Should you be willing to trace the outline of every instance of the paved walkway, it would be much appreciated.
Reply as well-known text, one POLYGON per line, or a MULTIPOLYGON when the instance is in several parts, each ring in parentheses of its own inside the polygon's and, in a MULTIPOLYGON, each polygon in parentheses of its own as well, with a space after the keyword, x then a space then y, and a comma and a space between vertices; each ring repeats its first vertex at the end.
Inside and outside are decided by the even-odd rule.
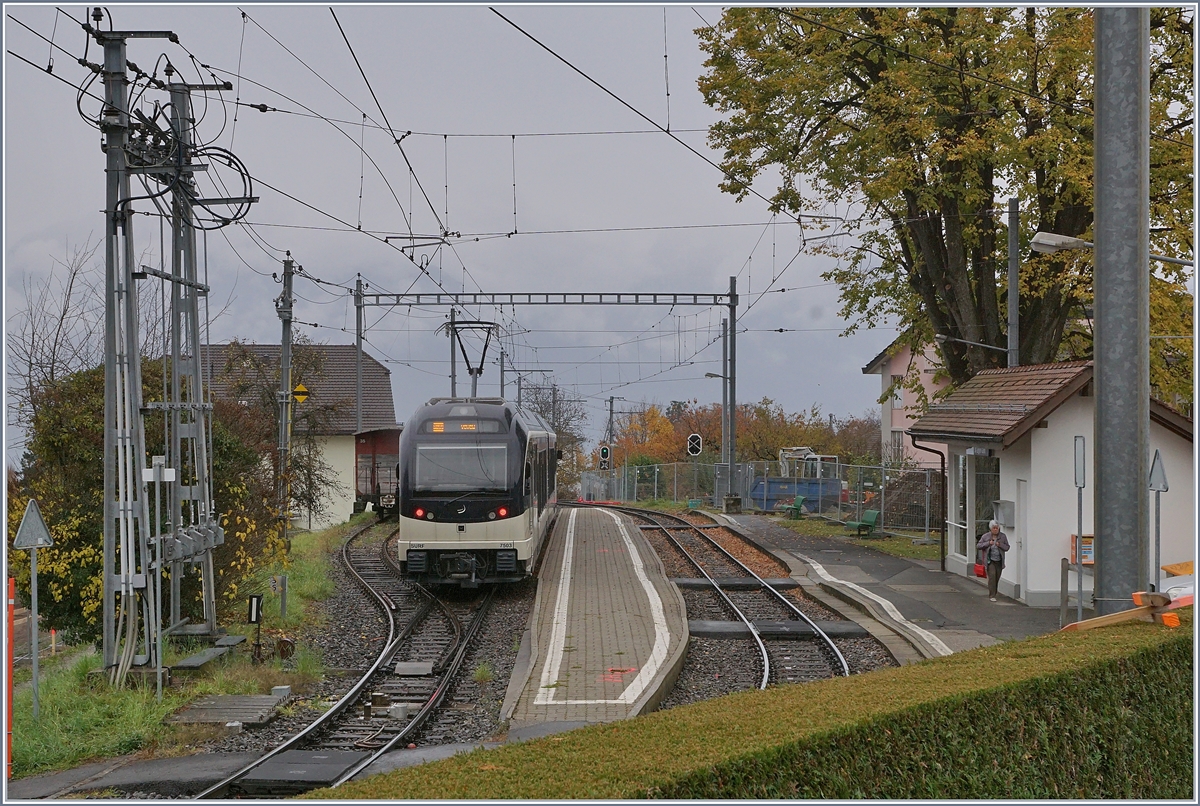
POLYGON ((560 515, 541 569, 538 594, 529 631, 530 643, 524 683, 517 674, 502 716, 510 722, 509 738, 525 738, 584 724, 626 719, 652 709, 667 692, 683 662, 688 635, 684 600, 676 587, 667 580, 660 561, 636 525, 624 515, 602 509, 570 508, 560 515))
POLYGON ((1057 609, 1031 608, 1001 595, 996 603, 988 600, 985 581, 940 571, 938 562, 900 558, 856 544, 845 538, 805 536, 766 517, 754 515, 731 516, 738 528, 765 548, 784 553, 800 562, 796 571, 808 581, 855 604, 917 644, 924 656, 931 657, 1014 639, 1049 633, 1059 629, 1057 609))

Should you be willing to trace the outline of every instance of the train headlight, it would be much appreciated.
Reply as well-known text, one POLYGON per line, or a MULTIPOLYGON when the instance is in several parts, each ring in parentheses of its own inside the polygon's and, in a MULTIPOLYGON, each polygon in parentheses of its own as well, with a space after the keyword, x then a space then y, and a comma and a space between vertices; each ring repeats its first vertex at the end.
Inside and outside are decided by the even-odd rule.
POLYGON ((434 512, 430 511, 426 513, 425 518, 428 520, 433 520, 434 518, 434 512))
POLYGON ((425 511, 421 508, 417 508, 414 513, 416 518, 421 518, 425 516, 425 511))
POLYGON ((500 507, 497 511, 498 516, 502 518, 508 516, 508 511, 506 507, 500 507))
POLYGON ((495 520, 496 518, 496 512, 492 511, 494 512, 489 512, 488 515, 489 520, 495 520))

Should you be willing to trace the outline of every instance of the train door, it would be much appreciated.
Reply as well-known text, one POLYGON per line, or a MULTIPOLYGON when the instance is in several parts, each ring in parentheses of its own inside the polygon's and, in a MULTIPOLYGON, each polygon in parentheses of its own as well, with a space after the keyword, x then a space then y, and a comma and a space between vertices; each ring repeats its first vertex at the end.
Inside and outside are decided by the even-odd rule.
POLYGON ((544 510, 548 500, 547 477, 548 471, 547 460, 548 454, 543 440, 539 440, 537 458, 535 463, 537 486, 537 497, 538 515, 540 516, 544 510))

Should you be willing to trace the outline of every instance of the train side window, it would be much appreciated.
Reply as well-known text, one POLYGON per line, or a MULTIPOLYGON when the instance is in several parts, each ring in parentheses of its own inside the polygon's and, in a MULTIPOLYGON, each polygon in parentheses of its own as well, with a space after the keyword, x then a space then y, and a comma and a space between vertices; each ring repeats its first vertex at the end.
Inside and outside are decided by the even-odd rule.
POLYGON ((524 494, 527 495, 531 494, 532 490, 533 467, 531 463, 527 461, 525 465, 524 480, 524 494))

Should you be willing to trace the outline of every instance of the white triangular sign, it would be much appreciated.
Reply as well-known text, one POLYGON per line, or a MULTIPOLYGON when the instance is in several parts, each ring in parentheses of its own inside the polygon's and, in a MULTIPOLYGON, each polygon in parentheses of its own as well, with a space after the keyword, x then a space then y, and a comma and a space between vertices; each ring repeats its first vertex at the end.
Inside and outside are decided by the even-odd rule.
POLYGON ((28 549, 53 546, 53 541, 35 499, 30 499, 14 540, 13 548, 28 549))
POLYGON ((1150 472, 1149 487, 1151 491, 1162 492, 1167 492, 1169 488, 1164 466, 1161 457, 1160 452, 1156 449, 1150 472))

